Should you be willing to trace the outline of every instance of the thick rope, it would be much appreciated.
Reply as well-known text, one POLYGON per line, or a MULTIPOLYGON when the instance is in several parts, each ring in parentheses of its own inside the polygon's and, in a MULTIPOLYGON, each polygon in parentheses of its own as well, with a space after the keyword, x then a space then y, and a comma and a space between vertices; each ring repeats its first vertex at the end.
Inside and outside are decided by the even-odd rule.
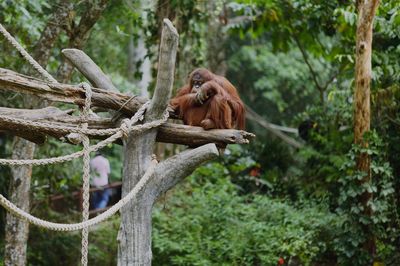
POLYGON ((20 53, 43 77, 48 81, 52 83, 58 83, 51 75, 34 60, 18 42, 14 39, 2 25, 0 22, 0 31, 4 36, 20 53))
MULTIPOLYGON (((90 227, 103 221, 109 218, 119 210, 136 195, 154 172, 155 164, 158 163, 154 160, 142 178, 132 190, 122 199, 120 201, 105 212, 98 216, 89 220, 78 223, 72 224, 52 223, 33 216, 19 208, 0 194, 0 204, 11 213, 18 217, 38 226, 57 231, 72 231, 90 227)), ((165 122, 168 118, 169 113, 166 110, 162 119, 139 125, 133 126, 133 124, 143 119, 143 115, 150 102, 146 102, 131 119, 124 119, 120 127, 119 131, 106 139, 92 146, 86 147, 89 152, 96 151, 104 147, 122 137, 126 137, 131 132, 136 131, 141 132, 159 126, 165 122)), ((27 160, 16 160, 0 159, 0 164, 13 165, 26 165, 30 164, 35 165, 41 165, 69 161, 83 155, 85 151, 80 151, 72 154, 54 158, 27 160)))
POLYGON ((79 127, 63 126, 45 122, 39 122, 27 120, 19 118, 14 118, 4 115, 0 115, 0 121, 17 124, 28 127, 33 127, 37 129, 47 130, 51 129, 52 131, 56 130, 60 133, 68 134, 69 133, 75 133, 89 135, 96 135, 103 136, 110 135, 114 134, 120 130, 120 128, 100 129, 86 129, 79 127))
MULTIPOLYGON (((118 131, 106 139, 101 141, 96 144, 89 147, 90 152, 96 151, 104 147, 122 137, 127 136, 131 132, 142 132, 159 126, 166 122, 169 114, 165 111, 162 119, 139 125, 132 126, 140 120, 142 120, 145 110, 149 104, 149 101, 143 105, 131 119, 124 119, 118 131)), ((41 159, 14 160, 12 159, 0 159, 0 165, 9 165, 13 166, 28 165, 42 165, 67 162, 83 156, 83 150, 67 155, 56 157, 41 159)))
MULTIPOLYGON (((90 84, 84 83, 80 86, 84 87, 86 97, 85 104, 81 113, 81 118, 83 123, 81 129, 77 129, 69 127, 56 126, 58 130, 65 130, 70 133, 80 133, 83 145, 83 150, 74 154, 53 158, 25 160, 14 160, 0 159, 0 164, 17 165, 41 165, 72 160, 83 155, 83 211, 82 213, 83 219, 82 223, 69 225, 53 223, 42 220, 33 216, 19 208, 9 201, 0 193, 0 204, 10 212, 19 217, 33 224, 52 229, 56 228, 65 231, 69 228, 73 230, 78 227, 82 228, 82 252, 81 265, 86 266, 88 262, 88 242, 89 226, 106 219, 117 211, 136 195, 151 175, 146 174, 154 171, 154 163, 146 172, 144 176, 130 192, 107 212, 89 221, 89 210, 90 168, 90 152, 95 151, 113 142, 120 137, 127 137, 130 132, 134 130, 145 130, 160 125, 166 121, 168 117, 168 111, 164 115, 163 119, 151 122, 144 125, 133 127, 131 126, 143 118, 144 111, 149 103, 144 104, 134 116, 129 120, 125 119, 122 123, 118 131, 110 130, 103 130, 104 135, 114 134, 104 141, 100 142, 94 146, 90 146, 90 141, 86 133, 88 132, 88 121, 90 110, 92 92, 90 84)), ((45 79, 52 83, 59 83, 31 57, 25 50, 7 31, 0 23, 0 31, 5 37, 21 54, 45 79)), ((9 119, 11 122, 23 124, 29 126, 35 126, 44 129, 54 128, 54 125, 47 123, 41 123, 28 121, 20 119, 9 119)))
MULTIPOLYGON (((90 152, 89 148, 90 146, 90 142, 88 136, 82 134, 83 152, 83 206, 82 214, 83 222, 86 222, 89 218, 89 202, 90 194, 89 196, 90 184, 90 152)), ((85 104, 81 113, 82 121, 87 121, 90 113, 91 100, 92 94, 91 86, 86 83, 82 83, 81 85, 85 91, 85 104)), ((82 256, 81 261, 82 266, 86 266, 88 262, 88 241, 89 231, 87 227, 82 229, 81 252, 82 256)), ((82 129, 87 129, 88 123, 86 122, 82 124, 82 129)))
POLYGON ((143 176, 130 192, 117 203, 110 208, 108 210, 97 216, 84 222, 77 223, 71 224, 55 223, 46 221, 31 215, 32 214, 27 213, 13 204, 2 195, 0 193, 0 204, 8 211, 12 214, 37 226, 45 228, 50 230, 57 231, 73 231, 80 230, 84 228, 88 228, 104 221, 112 216, 136 196, 142 189, 154 172, 157 161, 153 159, 145 174, 143 176))

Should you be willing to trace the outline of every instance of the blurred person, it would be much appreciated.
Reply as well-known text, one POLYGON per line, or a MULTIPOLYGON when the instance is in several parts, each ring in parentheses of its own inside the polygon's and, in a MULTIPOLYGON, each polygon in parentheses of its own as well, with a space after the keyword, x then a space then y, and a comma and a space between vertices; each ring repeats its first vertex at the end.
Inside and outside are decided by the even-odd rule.
POLYGON ((94 209, 99 209, 104 208, 107 206, 110 196, 110 191, 108 188, 104 188, 109 184, 108 176, 110 173, 110 165, 108 159, 103 156, 100 152, 97 152, 94 158, 92 158, 90 162, 91 174, 91 186, 99 189, 92 194, 92 199, 94 209))

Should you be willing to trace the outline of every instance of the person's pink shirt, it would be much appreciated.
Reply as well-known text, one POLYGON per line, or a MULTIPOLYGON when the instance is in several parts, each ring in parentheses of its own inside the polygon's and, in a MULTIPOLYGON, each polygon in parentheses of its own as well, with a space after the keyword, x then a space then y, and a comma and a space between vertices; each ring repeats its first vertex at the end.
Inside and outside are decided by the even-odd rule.
POLYGON ((91 184, 96 187, 104 186, 108 184, 108 175, 110 172, 110 165, 108 160, 104 157, 100 155, 95 157, 90 161, 91 173, 91 184))

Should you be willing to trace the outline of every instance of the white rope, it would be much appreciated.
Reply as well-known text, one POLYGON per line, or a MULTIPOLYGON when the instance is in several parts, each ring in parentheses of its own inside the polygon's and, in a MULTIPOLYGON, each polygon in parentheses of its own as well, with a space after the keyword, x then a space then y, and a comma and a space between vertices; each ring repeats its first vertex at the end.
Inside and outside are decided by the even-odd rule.
MULTIPOLYGON (((82 134, 83 152, 83 193, 82 216, 83 222, 86 222, 89 218, 89 202, 90 194, 89 196, 90 182, 90 152, 89 148, 90 146, 90 142, 88 136, 82 134)), ((82 121, 87 121, 90 113, 91 100, 92 94, 91 85, 85 83, 80 84, 85 91, 85 104, 81 113, 82 121)), ((88 243, 89 231, 87 227, 82 229, 81 252, 81 262, 82 266, 86 266, 88 262, 88 243)), ((87 129, 88 123, 86 122, 82 124, 82 129, 87 129)))
MULTIPOLYGON (((169 114, 165 111, 162 119, 143 124, 132 126, 137 122, 143 118, 143 115, 150 102, 146 102, 131 119, 124 119, 118 131, 106 139, 97 143, 96 145, 89 146, 89 151, 94 152, 104 147, 122 137, 127 136, 131 132, 142 132, 159 126, 166 122, 169 114)), ((0 159, 0 165, 9 165, 13 166, 28 165, 42 165, 67 162, 83 156, 83 150, 67 155, 56 157, 41 159, 30 159, 22 160, 4 159, 0 159)), ((84 132, 85 130, 81 131, 84 132)))
MULTIPOLYGON (((120 201, 105 212, 96 217, 80 223, 72 224, 52 223, 33 216, 19 208, 0 194, 0 204, 11 213, 18 217, 27 221, 32 224, 52 230, 59 231, 67 231, 80 230, 97 224, 109 218, 119 210, 137 194, 150 177, 154 171, 154 167, 157 162, 153 159, 152 163, 142 178, 132 190, 122 199, 120 201)), ((158 126, 165 122, 168 118, 169 113, 165 111, 162 119, 139 125, 133 126, 133 124, 143 119, 143 115, 150 102, 146 102, 131 119, 124 119, 120 127, 119 131, 106 139, 92 146, 86 147, 89 152, 96 151, 122 137, 127 136, 130 132, 137 131, 141 132, 158 126)), ((26 165, 30 164, 35 165, 42 165, 52 163, 56 163, 68 161, 83 155, 84 151, 80 151, 72 154, 54 158, 26 160, 18 160, 0 159, 0 164, 13 165, 26 165)))
MULTIPOLYGON (((75 224, 62 224, 49 222, 33 216, 13 204, 0 194, 0 204, 11 213, 33 224, 49 229, 63 231, 78 230, 82 229, 82 250, 81 265, 86 266, 88 262, 88 236, 89 232, 88 227, 105 220, 115 213, 134 197, 147 181, 154 171, 156 161, 154 160, 142 178, 130 192, 126 196, 104 213, 94 218, 89 220, 90 158, 90 152, 95 151, 122 137, 127 137, 131 131, 143 131, 160 125, 166 121, 169 113, 165 111, 163 118, 143 125, 131 126, 144 118, 144 113, 150 102, 145 103, 131 119, 124 119, 119 129, 95 130, 88 130, 88 119, 90 110, 92 93, 91 86, 86 83, 81 84, 85 92, 85 104, 82 110, 81 115, 82 126, 79 128, 59 126, 46 123, 36 122, 0 116, 1 120, 43 129, 57 128, 57 130, 72 133, 80 133, 83 145, 83 150, 72 154, 53 158, 20 160, 0 159, 0 164, 9 165, 42 165, 69 161, 83 155, 83 201, 82 222, 75 224), (99 133, 106 135, 113 134, 105 140, 98 143, 90 147, 90 141, 87 135, 91 133, 99 133)), ((7 31, 0 23, 0 31, 5 37, 21 54, 45 79, 52 83, 59 83, 31 57, 25 50, 7 31)))
POLYGON ((120 130, 120 128, 100 129, 86 129, 79 127, 63 126, 45 122, 39 122, 27 120, 19 118, 15 118, 4 115, 0 115, 0 121, 17 124, 28 127, 33 127, 37 129, 47 130, 51 129, 52 131, 56 130, 60 133, 65 133, 63 134, 72 133, 76 133, 88 135, 97 135, 101 136, 110 135, 114 134, 120 130))
POLYGON ((117 203, 101 214, 95 217, 84 222, 76 223, 72 224, 56 223, 43 220, 32 215, 24 211, 16 206, 0 194, 0 205, 1 205, 12 214, 37 226, 45 228, 50 230, 57 231, 73 231, 80 230, 84 228, 88 228, 104 221, 109 218, 113 215, 130 201, 135 198, 138 192, 142 190, 143 187, 152 175, 153 175, 157 161, 153 159, 145 174, 143 176, 130 192, 117 203))
POLYGON ((4 36, 21 54, 44 78, 48 81, 52 83, 58 83, 49 73, 34 60, 18 42, 14 39, 2 25, 0 22, 0 31, 4 36))

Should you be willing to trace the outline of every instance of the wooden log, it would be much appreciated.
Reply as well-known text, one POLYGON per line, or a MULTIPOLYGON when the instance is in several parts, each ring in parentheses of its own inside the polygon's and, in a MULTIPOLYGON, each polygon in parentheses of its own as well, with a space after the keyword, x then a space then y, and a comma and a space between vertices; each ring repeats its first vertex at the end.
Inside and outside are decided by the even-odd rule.
POLYGON ((219 147, 224 147, 228 144, 248 144, 250 139, 254 138, 255 135, 246 131, 230 129, 224 129, 204 130, 203 128, 184 125, 175 124, 171 123, 166 123, 160 127, 157 136, 156 140, 159 142, 187 145, 191 147, 195 147, 203 145, 209 143, 215 143, 219 147))
MULTIPOLYGON (((19 93, 32 94, 54 102, 60 102, 74 104, 81 106, 84 106, 85 96, 85 91, 79 85, 57 84, 51 84, 41 80, 14 72, 8 69, 0 68, 0 89, 14 91, 19 93)), ((97 88, 92 88, 93 93, 92 98, 92 106, 115 110, 119 110, 126 115, 131 116, 139 109, 142 104, 146 102, 146 99, 142 97, 133 97, 116 92, 108 91, 97 88)))
MULTIPOLYGON (((57 108, 53 107, 49 107, 41 109, 20 109, 6 108, 0 107, 0 116, 7 117, 16 118, 34 121, 36 120, 55 119, 68 116, 74 110, 69 110, 63 111, 57 108)), ((28 140, 37 144, 43 144, 48 136, 51 136, 57 138, 61 138, 63 135, 56 132, 49 131, 37 130, 35 128, 23 127, 16 123, 10 123, 6 121, 2 121, 0 124, 1 131, 7 134, 20 137, 28 140)))
MULTIPOLYGON (((25 138, 36 143, 41 144, 45 141, 47 135, 59 139, 65 137, 65 132, 54 127, 48 129, 44 129, 40 127, 32 126, 24 126, 15 121, 10 121, 10 118, 23 119, 31 121, 38 121, 48 123, 57 126, 79 126, 82 122, 80 117, 70 115, 72 110, 63 111, 55 107, 48 107, 41 109, 24 109, 0 108, 0 127, 3 131, 7 131, 12 134, 25 138)), ((156 140, 160 142, 179 144, 194 147, 209 143, 214 143, 221 148, 229 144, 244 144, 248 143, 250 139, 255 138, 254 134, 239 130, 228 129, 216 130, 205 130, 200 127, 195 127, 170 123, 166 123, 159 128, 156 140)), ((119 126, 119 122, 114 122, 109 118, 91 117, 87 120, 89 129, 100 129, 115 128, 119 126)), ((103 139, 104 136, 93 134, 91 138, 103 139)))
POLYGON ((89 80, 92 85, 105 90, 111 91, 118 92, 118 90, 113 84, 109 77, 104 74, 100 67, 95 64, 91 58, 82 51, 78 49, 63 49, 62 52, 65 57, 89 80))

